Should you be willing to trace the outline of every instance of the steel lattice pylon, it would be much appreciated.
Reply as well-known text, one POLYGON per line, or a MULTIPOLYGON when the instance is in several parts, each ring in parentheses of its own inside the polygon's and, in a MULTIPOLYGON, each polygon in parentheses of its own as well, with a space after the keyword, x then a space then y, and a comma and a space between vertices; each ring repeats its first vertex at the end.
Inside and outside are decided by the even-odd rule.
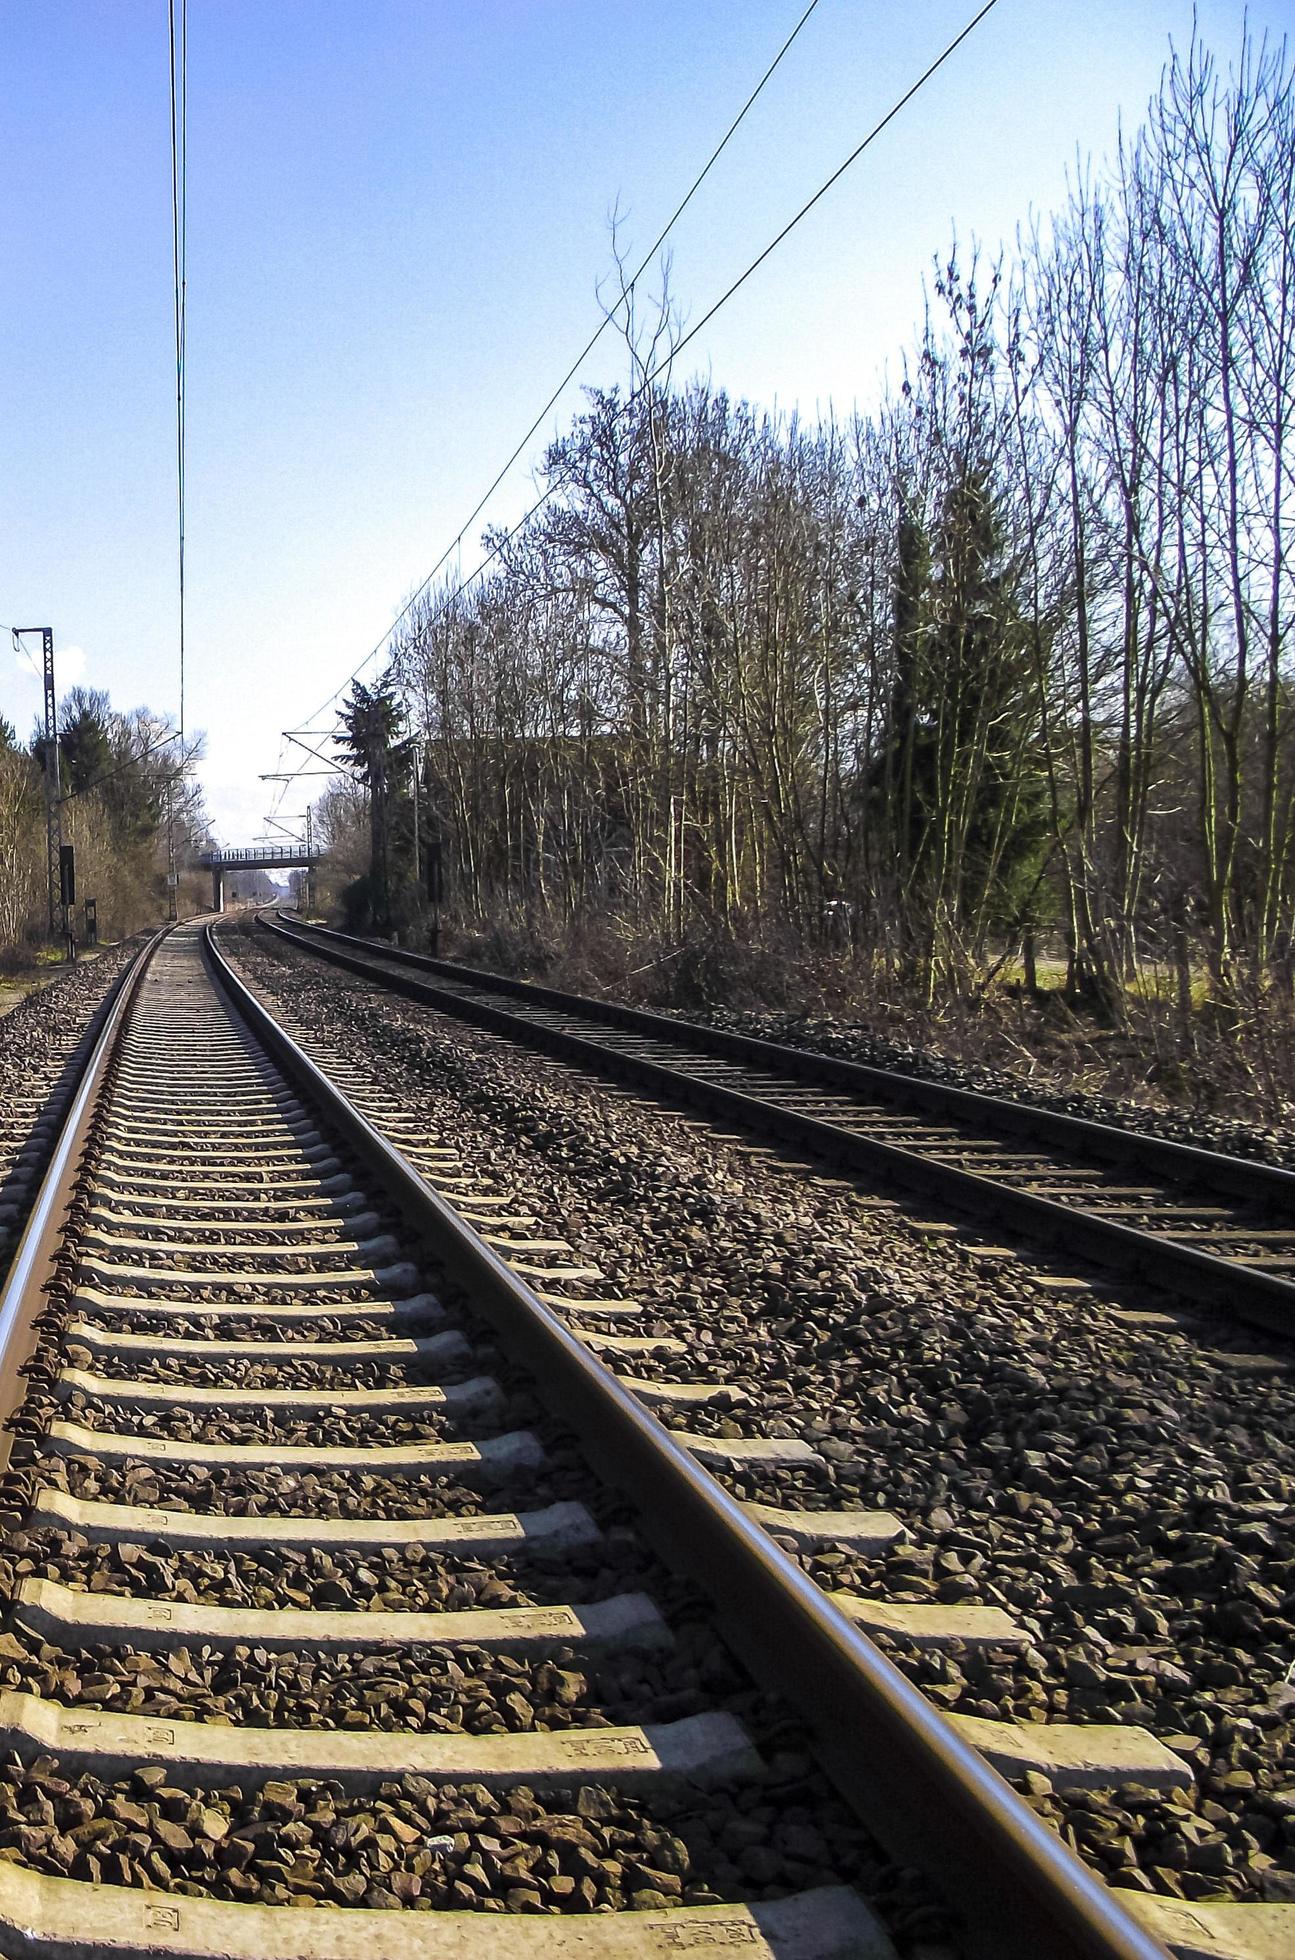
POLYGON ((48 627, 11 628, 15 648, 26 634, 41 634, 44 707, 44 738, 43 775, 46 812, 48 924, 51 942, 59 936, 62 911, 60 897, 60 854, 62 842, 61 785, 54 670, 53 631, 48 627))

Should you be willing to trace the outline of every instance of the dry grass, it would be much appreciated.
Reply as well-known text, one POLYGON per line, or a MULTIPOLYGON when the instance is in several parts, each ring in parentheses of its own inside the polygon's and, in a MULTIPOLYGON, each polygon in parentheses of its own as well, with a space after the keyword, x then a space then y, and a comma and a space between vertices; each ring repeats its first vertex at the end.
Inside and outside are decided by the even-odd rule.
POLYGON ((812 1041, 815 1028, 851 1029, 976 1067, 1007 1071, 1036 1086, 1131 1099, 1155 1108, 1202 1112, 1266 1124, 1285 1122, 1295 1110, 1295 1006, 1289 994, 1268 986, 1223 1007, 1211 997, 1203 972, 1193 975, 1191 1016, 1185 1023, 1166 971, 1149 968, 1127 995, 1123 1026, 1113 1027, 1064 995, 1060 965, 1040 963, 1040 993, 1031 999, 1010 964, 977 991, 945 996, 929 1006, 893 972, 852 952, 807 948, 788 938, 695 937, 673 944, 635 932, 619 921, 565 928, 533 921, 496 923, 485 929, 449 928, 441 941, 446 955, 507 974, 687 1015, 774 1016, 812 1041))
MULTIPOLYGON (((0 1018, 9 1013, 31 994, 51 984, 69 970, 65 959, 51 952, 45 952, 15 964, 0 973, 0 1018)), ((103 947, 81 948, 77 963, 82 964, 97 958, 103 947)))

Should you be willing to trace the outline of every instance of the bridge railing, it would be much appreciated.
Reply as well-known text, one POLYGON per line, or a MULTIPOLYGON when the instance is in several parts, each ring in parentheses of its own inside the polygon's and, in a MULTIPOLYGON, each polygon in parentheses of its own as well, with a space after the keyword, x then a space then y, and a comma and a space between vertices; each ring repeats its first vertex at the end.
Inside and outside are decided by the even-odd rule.
POLYGON ((260 847, 234 847, 200 854, 198 863, 205 868, 226 868, 237 865, 258 864, 285 867, 312 864, 318 861, 320 853, 290 846, 264 846, 260 847))

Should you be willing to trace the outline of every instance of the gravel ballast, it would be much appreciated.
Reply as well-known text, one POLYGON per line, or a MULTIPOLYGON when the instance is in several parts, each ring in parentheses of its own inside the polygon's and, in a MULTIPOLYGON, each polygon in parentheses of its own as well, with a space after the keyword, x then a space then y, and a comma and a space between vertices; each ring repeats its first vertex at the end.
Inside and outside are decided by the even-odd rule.
POLYGON ((73 1090, 79 1050, 97 1009, 140 945, 137 940, 110 947, 33 992, 0 1017, 0 1277, 15 1250, 61 1118, 73 1090))
POLYGON ((1034 1281, 1029 1253, 985 1268, 974 1244, 932 1235, 842 1184, 463 1026, 246 933, 226 941, 320 1059, 337 1050, 407 1110, 429 1140, 453 1141, 466 1162, 606 1276, 595 1290, 642 1301, 643 1312, 616 1330, 682 1337, 688 1356, 616 1365, 656 1379, 720 1379, 746 1397, 738 1406, 664 1417, 695 1433, 793 1435, 812 1444, 820 1466, 723 1476, 740 1497, 798 1508, 892 1507, 909 1539, 873 1562, 826 1548, 806 1561, 819 1580, 903 1600, 1004 1606, 1034 1636, 1024 1656, 895 1653, 944 1707, 965 1714, 1141 1723, 1179 1749, 1200 1779, 1189 1813, 1231 1838, 1208 1896, 1181 1875, 1178 1852, 1161 1855, 1163 1817, 1123 1806, 1118 1834, 1126 1882, 1181 1896, 1295 1898, 1295 1851, 1287 1830, 1295 1783, 1287 1673, 1295 1666, 1295 1396, 1288 1349, 1124 1283, 1059 1299, 1034 1281))

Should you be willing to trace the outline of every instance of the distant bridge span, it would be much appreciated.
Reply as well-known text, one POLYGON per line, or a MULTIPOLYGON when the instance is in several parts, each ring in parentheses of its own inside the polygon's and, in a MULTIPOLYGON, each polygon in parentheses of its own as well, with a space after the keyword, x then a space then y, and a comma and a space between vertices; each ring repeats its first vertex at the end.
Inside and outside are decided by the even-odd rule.
POLYGON ((212 908, 218 912, 224 911, 224 879, 226 873, 242 869, 268 870, 294 868, 312 869, 318 862, 321 854, 317 848, 295 845, 286 840, 281 844, 252 847, 217 847, 200 855, 198 862, 212 873, 212 908))

